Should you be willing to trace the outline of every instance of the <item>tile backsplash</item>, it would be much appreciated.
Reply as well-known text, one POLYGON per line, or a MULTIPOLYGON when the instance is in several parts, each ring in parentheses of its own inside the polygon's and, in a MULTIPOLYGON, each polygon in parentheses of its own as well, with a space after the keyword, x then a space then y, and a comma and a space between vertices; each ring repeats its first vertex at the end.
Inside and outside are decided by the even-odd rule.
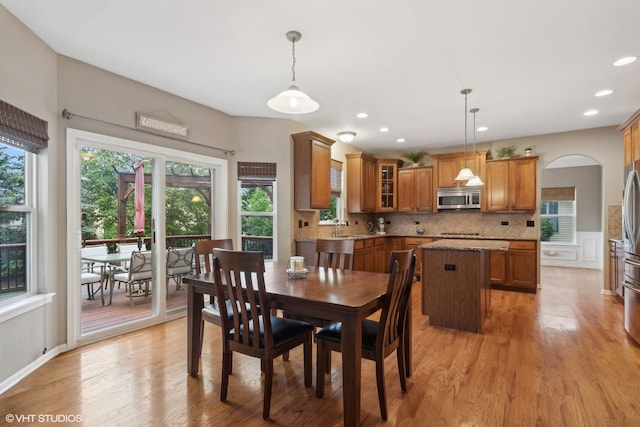
POLYGON ((607 205, 607 239, 618 239, 618 240, 622 238, 622 205, 607 205))
MULTIPOLYGON (((385 230, 388 235, 418 235, 416 231, 419 226, 423 227, 426 235, 436 235, 444 233, 478 233, 482 236, 503 238, 534 239, 539 239, 539 216, 534 213, 482 213, 474 211, 461 211, 418 214, 391 213, 387 214, 350 214, 346 218, 349 222, 349 226, 341 226, 344 235, 355 234, 366 234, 368 230, 367 221, 372 221, 376 224, 378 217, 384 217, 386 223, 385 230), (533 221, 533 227, 527 227, 527 221, 533 221)), ((315 211, 298 212, 294 213, 294 238, 299 240, 306 239, 314 239, 320 237, 330 237, 335 230, 335 226, 319 225, 319 213, 315 211)))

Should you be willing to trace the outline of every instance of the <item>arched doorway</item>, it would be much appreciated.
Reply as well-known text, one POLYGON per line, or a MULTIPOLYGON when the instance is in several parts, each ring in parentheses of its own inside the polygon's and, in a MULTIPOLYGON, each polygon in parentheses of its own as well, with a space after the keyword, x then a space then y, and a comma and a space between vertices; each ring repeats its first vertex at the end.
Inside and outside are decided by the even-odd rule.
POLYGON ((567 267, 603 269, 602 249, 604 232, 604 214, 602 196, 602 167, 599 161, 585 155, 567 155, 559 157, 548 163, 542 171, 541 180, 541 200, 540 213, 541 235, 541 265, 567 267))

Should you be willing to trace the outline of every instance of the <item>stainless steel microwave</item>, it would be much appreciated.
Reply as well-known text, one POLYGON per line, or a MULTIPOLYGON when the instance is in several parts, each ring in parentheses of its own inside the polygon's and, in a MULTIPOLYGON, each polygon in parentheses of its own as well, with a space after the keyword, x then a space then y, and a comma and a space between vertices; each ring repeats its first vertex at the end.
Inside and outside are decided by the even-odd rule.
POLYGON ((439 210, 450 209, 480 209, 480 188, 470 187, 468 188, 439 188, 437 194, 437 207, 439 210))

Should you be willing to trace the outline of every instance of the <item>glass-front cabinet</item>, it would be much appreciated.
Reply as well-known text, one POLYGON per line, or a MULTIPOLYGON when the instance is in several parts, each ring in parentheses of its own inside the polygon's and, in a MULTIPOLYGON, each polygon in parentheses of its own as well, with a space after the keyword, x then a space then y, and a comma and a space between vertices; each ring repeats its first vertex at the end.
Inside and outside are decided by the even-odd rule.
POLYGON ((378 185, 377 212, 390 212, 397 211, 398 204, 397 195, 398 189, 397 176, 398 168, 402 160, 394 159, 378 159, 377 163, 378 167, 377 175, 378 185))

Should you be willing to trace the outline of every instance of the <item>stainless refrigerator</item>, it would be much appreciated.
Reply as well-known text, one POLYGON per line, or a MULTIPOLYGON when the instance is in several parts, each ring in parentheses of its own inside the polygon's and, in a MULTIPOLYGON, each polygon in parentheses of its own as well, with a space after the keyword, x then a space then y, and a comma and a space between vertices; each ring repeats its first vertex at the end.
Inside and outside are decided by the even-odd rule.
POLYGON ((623 196, 622 214, 624 250, 624 288, 625 313, 624 322, 626 331, 636 342, 640 343, 640 173, 640 162, 636 162, 625 167, 625 186, 623 196))

